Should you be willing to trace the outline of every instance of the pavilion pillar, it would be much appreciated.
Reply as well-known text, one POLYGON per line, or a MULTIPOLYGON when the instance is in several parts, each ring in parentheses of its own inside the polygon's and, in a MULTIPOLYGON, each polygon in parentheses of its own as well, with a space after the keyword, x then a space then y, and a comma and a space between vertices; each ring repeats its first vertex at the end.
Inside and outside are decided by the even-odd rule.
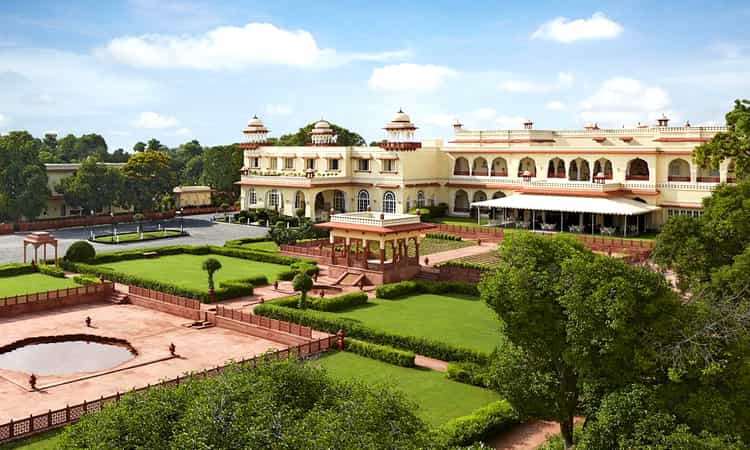
POLYGON ((55 261, 55 265, 58 265, 58 247, 56 242, 54 246, 55 261))
POLYGON ((26 242, 24 242, 23 247, 24 252, 23 259, 23 263, 26 264, 27 258, 27 246, 26 242))
POLYGON ((34 245, 35 254, 33 262, 38 265, 38 246, 34 245))
POLYGON ((560 232, 564 232, 564 214, 561 210, 560 214, 561 222, 560 228, 560 232))
POLYGON ((46 242, 43 246, 43 257, 44 261, 42 261, 46 264, 47 257, 46 250, 46 244, 47 246, 46 242))
POLYGON ((335 237, 334 239, 332 235, 330 244, 331 250, 331 264, 334 265, 335 265, 335 237))
POLYGON ((385 243, 381 242, 379 246, 380 258, 380 262, 381 270, 384 270, 385 256, 385 243))
POLYGON ((419 246, 418 237, 414 237, 415 247, 415 255, 417 263, 419 262, 420 255, 419 250, 419 246))
POLYGON ((347 267, 351 266, 351 242, 349 237, 347 236, 345 240, 345 249, 346 255, 345 253, 347 267))
POLYGON ((627 220, 627 215, 624 215, 624 237, 627 237, 627 229, 628 225, 627 220))
POLYGON ((365 265, 365 269, 367 267, 367 263, 369 256, 369 242, 367 239, 363 239, 363 245, 362 260, 365 265))

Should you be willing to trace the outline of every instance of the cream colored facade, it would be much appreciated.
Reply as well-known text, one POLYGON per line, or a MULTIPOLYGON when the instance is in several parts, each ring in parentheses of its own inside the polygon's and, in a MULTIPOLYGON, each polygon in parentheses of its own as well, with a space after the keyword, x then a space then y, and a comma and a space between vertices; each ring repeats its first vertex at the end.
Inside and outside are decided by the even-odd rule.
POLYGON ((246 147, 241 187, 241 208, 276 208, 286 214, 293 214, 297 208, 304 207, 306 216, 325 221, 331 208, 339 212, 371 210, 401 213, 418 206, 447 203, 451 215, 469 215, 471 202, 518 194, 556 195, 637 199, 662 208, 647 215, 645 223, 647 228, 656 228, 671 214, 695 214, 701 209, 701 202, 719 183, 734 181, 733 162, 727 161, 716 171, 698 167, 692 160, 692 150, 725 127, 669 127, 667 118, 661 118, 659 125, 617 129, 601 129, 596 126, 588 126, 581 130, 535 130, 529 121, 521 130, 467 131, 459 124, 454 125, 454 138, 446 143, 439 140, 426 141, 413 145, 394 136, 390 128, 398 116, 386 126, 390 138, 382 147, 339 147, 328 145, 297 147, 264 146, 256 141, 246 147))
MULTIPOLYGON (((87 211, 83 211, 75 205, 68 205, 61 194, 55 190, 56 185, 64 178, 75 174, 81 164, 73 163, 65 163, 63 164, 45 164, 47 175, 47 184, 51 194, 47 201, 47 205, 44 211, 40 214, 39 219, 52 219, 81 216, 85 216, 91 213, 87 211)), ((116 213, 126 212, 129 210, 116 207, 112 209, 116 213)), ((122 163, 102 163, 116 167, 122 166, 122 163)), ((96 211, 96 214, 110 211, 96 211)))
POLYGON ((179 186, 172 189, 175 197, 175 207, 178 209, 183 208, 196 207, 211 206, 212 196, 213 190, 208 186, 179 186))

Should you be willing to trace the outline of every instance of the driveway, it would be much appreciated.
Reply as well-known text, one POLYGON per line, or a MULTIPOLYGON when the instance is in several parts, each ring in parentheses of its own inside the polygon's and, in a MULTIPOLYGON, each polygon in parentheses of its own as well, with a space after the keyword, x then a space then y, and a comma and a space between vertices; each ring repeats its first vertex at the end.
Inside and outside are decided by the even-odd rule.
MULTIPOLYGON (((184 229, 191 235, 182 237, 143 242, 136 242, 116 245, 93 243, 97 252, 102 252, 141 248, 150 248, 171 245, 223 245, 224 241, 242 238, 263 236, 267 233, 267 229, 262 227, 211 222, 212 215, 205 215, 191 216, 184 218, 184 229)), ((29 233, 16 233, 11 235, 0 236, 0 264, 4 264, 23 261, 23 240, 29 233)), ((88 239, 91 231, 91 227, 83 227, 54 230, 48 230, 58 239, 59 247, 58 253, 60 257, 64 256, 67 249, 73 242, 88 239)), ((151 230, 159 224, 166 227, 179 229, 181 220, 176 218, 170 220, 150 222, 146 222, 147 229, 151 230)), ((136 231, 136 224, 122 224, 117 226, 118 233, 136 231)), ((97 234, 110 234, 112 227, 108 225, 101 225, 93 228, 97 234)), ((29 257, 33 257, 33 248, 27 248, 29 257)), ((53 252, 48 248, 47 257, 53 257, 53 252)), ((43 254, 40 247, 39 256, 43 254)))

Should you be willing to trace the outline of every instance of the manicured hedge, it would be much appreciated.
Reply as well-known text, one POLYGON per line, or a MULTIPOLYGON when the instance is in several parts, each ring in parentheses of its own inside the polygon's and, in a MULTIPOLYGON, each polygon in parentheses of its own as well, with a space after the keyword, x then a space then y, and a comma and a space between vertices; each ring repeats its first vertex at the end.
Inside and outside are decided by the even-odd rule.
POLYGON ((478 295, 477 285, 465 282, 451 281, 435 282, 420 280, 412 280, 378 286, 376 289, 376 297, 383 299, 395 299, 411 295, 425 293, 435 294, 454 293, 476 296, 478 295))
POLYGON ((250 243, 269 241, 272 240, 267 236, 260 237, 256 237, 244 238, 233 240, 229 240, 224 243, 224 247, 229 247, 242 248, 242 245, 250 243))
POLYGON ((456 260, 450 260, 452 261, 447 261, 443 263, 439 264, 439 266, 449 266, 480 270, 485 271, 492 270, 493 267, 489 265, 464 261, 456 260))
POLYGON ((349 338, 345 338, 344 343, 344 350, 369 358, 379 360, 391 364, 404 367, 415 367, 415 359, 416 355, 412 352, 396 349, 392 347, 374 344, 349 338))
POLYGON ((65 255, 64 259, 69 261, 76 262, 85 262, 93 258, 97 254, 94 248, 88 241, 76 241, 69 247, 65 255))
POLYGON ((507 401, 501 400, 476 410, 472 414, 453 419, 442 425, 436 431, 436 441, 444 447, 449 448, 469 445, 480 441, 485 442, 520 422, 518 415, 507 401))
MULTIPOLYGON (((308 304, 309 309, 320 311, 334 312, 366 304, 368 300, 367 294, 363 292, 354 292, 332 297, 316 297, 308 296, 308 304)), ((270 301, 273 305, 296 309, 299 301, 299 293, 291 296, 274 299, 270 301)))
POLYGON ((443 233, 426 233, 425 237, 427 238, 434 239, 454 241, 462 241, 463 238, 461 236, 443 233))
POLYGON ((78 284, 83 285, 93 285, 100 284, 100 280, 96 277, 92 275, 78 275, 73 277, 73 281, 78 284))
POLYGON ((471 362, 452 362, 448 364, 446 376, 450 379, 456 381, 481 387, 487 387, 489 382, 488 378, 489 376, 487 367, 471 362))
POLYGON ((61 278, 65 278, 65 272, 61 267, 48 265, 38 265, 38 271, 43 274, 54 277, 61 278))
POLYGON ((14 263, 0 266, 0 278, 5 277, 10 277, 14 276, 34 273, 35 269, 31 264, 20 264, 14 263))
POLYGON ((400 349, 412 351, 418 354, 447 361, 473 361, 485 365, 490 355, 481 352, 421 337, 398 335, 369 327, 354 320, 343 318, 312 310, 301 310, 280 306, 276 303, 266 303, 258 306, 254 310, 255 314, 296 323, 334 334, 340 329, 345 330, 347 336, 373 343, 395 347, 400 349))

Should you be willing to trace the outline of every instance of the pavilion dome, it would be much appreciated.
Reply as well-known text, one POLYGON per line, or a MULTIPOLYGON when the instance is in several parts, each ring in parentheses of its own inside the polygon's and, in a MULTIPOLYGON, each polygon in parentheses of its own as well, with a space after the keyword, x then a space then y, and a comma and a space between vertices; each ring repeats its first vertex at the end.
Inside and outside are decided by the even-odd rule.
POLYGON ((333 132, 333 131, 329 122, 321 119, 317 122, 314 125, 312 132, 314 134, 329 134, 333 132))
POLYGON ((247 126, 243 131, 243 133, 249 134, 264 133, 268 133, 268 129, 264 125, 261 119, 258 118, 255 114, 248 122, 247 126))
POLYGON ((412 122, 409 116, 400 109, 393 116, 390 121, 385 127, 386 130, 415 130, 416 128, 412 122))

